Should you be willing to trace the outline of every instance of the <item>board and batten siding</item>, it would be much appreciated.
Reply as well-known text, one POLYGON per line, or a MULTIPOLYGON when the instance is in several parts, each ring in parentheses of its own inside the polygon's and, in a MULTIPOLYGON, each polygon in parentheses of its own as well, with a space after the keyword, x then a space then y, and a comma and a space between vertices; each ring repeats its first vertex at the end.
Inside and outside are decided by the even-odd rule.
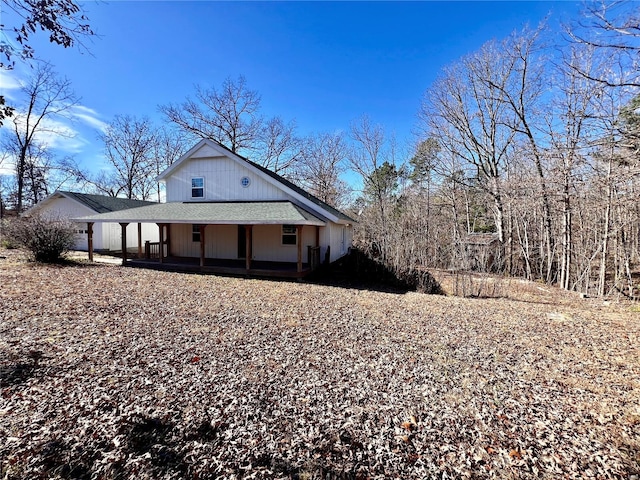
MULTIPOLYGON (((115 251, 120 251, 122 247, 121 241, 122 233, 121 227, 119 223, 94 223, 94 249, 99 250, 101 249, 115 251), (95 237, 97 239, 96 228, 102 228, 103 247, 98 247, 95 244, 95 237)), ((141 226, 142 242, 143 246, 146 241, 155 242, 159 241, 159 228, 156 224, 142 223, 141 226)), ((138 244, 138 223, 130 223, 127 227, 126 231, 127 239, 127 249, 137 248, 138 244)))
MULTIPOLYGON (((205 228, 205 258, 237 259, 237 225, 207 225, 205 228)), ((171 255, 182 257, 192 257, 199 258, 200 254, 200 241, 194 242, 192 234, 192 224, 171 224, 171 255)))
POLYGON ((320 254, 321 256, 321 260, 324 261, 327 245, 330 245, 330 262, 333 262, 337 260, 348 253, 348 247, 352 245, 353 228, 350 224, 349 226, 336 224, 332 222, 328 222, 326 226, 320 229, 320 243, 322 246, 320 254))
MULTIPOLYGON (((282 262, 297 262, 297 245, 282 245, 282 225, 257 225, 253 227, 253 259, 256 260, 282 262)), ((315 246, 315 226, 304 226, 302 230, 302 239, 297 239, 302 242, 302 258, 303 262, 307 262, 307 245, 315 246)))
MULTIPOLYGON (((263 261, 288 262, 297 262, 297 245, 282 245, 282 225, 254 225, 252 229, 252 260, 263 261)), ((238 225, 207 225, 205 229, 205 258, 238 259, 238 225)), ((195 258, 200 257, 200 242, 193 242, 192 229, 192 224, 171 224, 171 255, 195 258)), ((304 226, 302 232, 302 256, 303 262, 307 263, 307 245, 315 246, 315 226, 304 226)))
POLYGON ((288 199, 287 195, 277 187, 261 178, 256 173, 245 166, 229 158, 219 157, 193 158, 193 157, 170 176, 166 181, 166 202, 213 201, 260 201, 283 200, 288 199), (198 177, 204 178, 204 198, 191 198, 191 179, 198 177), (240 182, 244 177, 249 178, 250 184, 245 188, 240 182))
MULTIPOLYGON (((39 211, 40 214, 54 218, 71 218, 94 215, 96 212, 90 208, 77 202, 65 197, 54 198, 47 204, 42 206, 39 211)), ((84 251, 88 251, 88 241, 87 234, 83 232, 87 231, 87 224, 82 222, 74 222, 76 232, 74 238, 74 249, 84 251)), ((93 229, 94 233, 94 249, 104 249, 105 242, 104 239, 104 227, 100 224, 95 224, 93 229)))
MULTIPOLYGON (((40 208, 39 212, 44 215, 62 218, 74 218, 95 215, 96 211, 78 202, 66 197, 51 198, 51 200, 40 208)), ((93 250, 106 250, 117 251, 121 250, 121 226, 117 223, 98 222, 93 224, 93 250)), ((87 223, 81 222, 74 222, 76 230, 74 241, 74 249, 82 251, 88 251, 87 223)), ((156 224, 142 224, 142 241, 158 241, 159 232, 156 224)), ((137 223, 132 223, 127 226, 127 248, 136 248, 138 244, 138 234, 137 223)))

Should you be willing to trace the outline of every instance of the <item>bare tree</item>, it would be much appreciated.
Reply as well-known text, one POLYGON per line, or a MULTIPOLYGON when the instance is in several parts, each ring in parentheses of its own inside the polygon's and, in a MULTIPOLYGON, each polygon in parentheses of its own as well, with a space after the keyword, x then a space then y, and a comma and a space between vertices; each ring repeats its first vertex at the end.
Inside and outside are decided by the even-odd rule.
POLYGON ((129 115, 122 116, 118 115, 108 126, 104 134, 100 136, 105 146, 105 156, 112 169, 108 172, 104 172, 93 182, 99 190, 113 196, 123 194, 130 199, 136 198, 145 200, 150 198, 154 187, 152 176, 154 170, 153 155, 156 151, 157 139, 157 134, 148 118, 138 119, 129 115))
POLYGON ((241 76, 236 80, 227 77, 220 89, 213 88, 207 89, 196 85, 196 101, 189 98, 180 105, 166 105, 158 107, 166 118, 183 130, 198 138, 210 139, 220 143, 234 152, 248 157, 265 167, 284 176, 290 176, 301 153, 301 141, 295 134, 296 126, 295 121, 285 122, 280 116, 265 120, 260 114, 261 98, 257 91, 249 90, 245 77, 241 76))
POLYGON ((584 11, 581 19, 564 28, 570 41, 591 47, 595 50, 596 54, 607 60, 608 68, 583 70, 580 65, 573 65, 575 73, 590 81, 603 84, 609 87, 640 87, 640 10, 637 3, 619 0, 604 0, 596 2, 586 2, 584 11))
MULTIPOLYGON (((182 156, 189 148, 193 137, 181 129, 170 129, 165 127, 161 127, 155 131, 155 141, 153 142, 151 160, 153 168, 153 173, 156 178, 167 168, 182 156)), ((156 182, 155 186, 158 202, 162 202, 162 188, 160 182, 156 182)))
POLYGON ((420 112, 422 127, 427 136, 436 137, 446 154, 455 156, 466 162, 469 177, 493 199, 495 224, 500 242, 504 242, 504 204, 501 184, 508 156, 513 144, 515 133, 513 129, 514 115, 505 102, 501 92, 511 80, 513 63, 504 56, 500 45, 495 42, 488 42, 477 52, 464 58, 459 62, 445 69, 444 73, 426 93, 420 112))
POLYGON ((361 209, 361 224, 359 228, 359 239, 360 245, 373 254, 380 257, 381 262, 387 264, 392 255, 392 247, 394 243, 391 237, 391 215, 397 199, 396 194, 399 186, 400 172, 396 165, 394 141, 386 141, 382 125, 372 124, 368 116, 364 116, 351 124, 351 138, 354 143, 348 152, 348 159, 351 169, 360 175, 362 183, 362 196, 359 201, 361 209))
POLYGON ((367 116, 363 116, 351 125, 351 138, 355 142, 355 146, 349 150, 349 163, 352 170, 359 174, 363 182, 363 186, 362 190, 369 189, 369 194, 374 200, 375 207, 378 211, 380 220, 384 223, 386 209, 385 184, 376 182, 376 180, 383 180, 382 176, 372 177, 373 173, 377 171, 382 167, 386 156, 384 151, 385 143, 384 131, 381 125, 373 125, 367 116))
POLYGON ((578 173, 588 154, 587 148, 593 139, 590 139, 590 124, 596 117, 593 100, 602 94, 602 87, 588 80, 584 76, 577 74, 578 69, 589 72, 592 49, 570 48, 564 63, 565 67, 559 80, 555 108, 557 120, 550 129, 552 152, 559 190, 558 194, 561 206, 561 219, 559 281, 562 288, 570 289, 574 259, 573 199, 578 173))
POLYGON ((347 183, 340 177, 345 170, 348 149, 344 135, 340 133, 325 133, 311 136, 306 139, 300 160, 297 165, 295 175, 295 180, 311 193, 325 202, 335 207, 342 207, 349 193, 347 183))
MULTIPOLYGON (((12 178, 7 175, 0 175, 0 221, 5 217, 5 212, 10 202, 11 194, 14 189, 13 188, 12 178)), ((2 225, 0 222, 0 229, 2 225)))
POLYGON ((17 190, 16 195, 16 207, 18 211, 22 211, 25 197, 25 185, 29 172, 29 162, 42 156, 34 153, 47 146, 44 137, 49 135, 60 136, 70 135, 67 131, 60 127, 54 120, 66 117, 71 108, 76 105, 78 100, 71 88, 70 81, 65 78, 59 78, 50 64, 38 64, 33 74, 22 87, 21 91, 26 100, 26 104, 12 118, 12 129, 9 137, 5 142, 5 146, 9 151, 13 151, 13 162, 15 166, 17 190))
POLYGON ((209 89, 196 86, 196 101, 188 99, 180 105, 166 105, 158 107, 166 118, 181 128, 200 138, 215 140, 236 153, 254 149, 261 132, 262 121, 259 116, 260 100, 259 94, 255 91, 248 89, 245 78, 241 76, 236 80, 227 77, 220 89, 213 88, 209 89))
POLYGON ((544 244, 546 261, 544 274, 547 282, 551 282, 555 277, 554 256, 554 242, 550 194, 544 164, 548 142, 548 132, 543 131, 544 121, 540 113, 548 110, 541 104, 545 92, 548 88, 550 75, 548 69, 540 55, 542 47, 540 40, 543 28, 531 31, 527 27, 521 33, 514 33, 500 43, 500 62, 504 67, 504 73, 509 77, 506 81, 497 82, 489 76, 485 79, 512 113, 513 124, 508 126, 515 132, 517 139, 521 139, 527 146, 526 150, 535 167, 543 218, 544 244))
POLYGON ((265 167, 276 173, 286 176, 292 176, 295 165, 299 160, 301 156, 303 147, 302 142, 295 134, 296 126, 295 122, 286 123, 279 117, 275 117, 265 122, 264 122, 254 148, 256 151, 256 161, 265 167))

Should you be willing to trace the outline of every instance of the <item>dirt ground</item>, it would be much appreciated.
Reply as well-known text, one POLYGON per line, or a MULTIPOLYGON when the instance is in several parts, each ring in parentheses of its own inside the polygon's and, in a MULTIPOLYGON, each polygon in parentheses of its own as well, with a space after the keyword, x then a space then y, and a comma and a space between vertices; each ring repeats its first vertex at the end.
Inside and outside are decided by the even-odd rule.
MULTIPOLYGON (((640 305, 615 299, 584 298, 540 284, 512 281, 479 298, 389 292, 301 283, 159 272, 81 261, 52 266, 29 263, 18 250, 0 250, 0 479, 77 478, 298 478, 414 479, 437 478, 600 478, 639 479, 640 463, 640 305)), ((485 279, 481 287, 489 292, 492 281, 485 279)), ((452 288, 443 277, 444 291, 452 288)))

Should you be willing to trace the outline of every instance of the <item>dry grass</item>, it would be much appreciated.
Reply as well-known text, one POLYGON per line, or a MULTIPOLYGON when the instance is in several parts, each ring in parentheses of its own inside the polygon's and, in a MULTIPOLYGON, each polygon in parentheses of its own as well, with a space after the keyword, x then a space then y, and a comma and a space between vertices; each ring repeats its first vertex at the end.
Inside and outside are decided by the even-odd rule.
POLYGON ((25 263, 14 250, 0 252, 0 293, 0 478, 301 478, 634 478, 640 471, 640 314, 631 305, 579 299, 555 290, 536 296, 534 287, 519 299, 471 299, 410 293, 404 295, 315 285, 155 272, 108 265, 47 266, 25 263))

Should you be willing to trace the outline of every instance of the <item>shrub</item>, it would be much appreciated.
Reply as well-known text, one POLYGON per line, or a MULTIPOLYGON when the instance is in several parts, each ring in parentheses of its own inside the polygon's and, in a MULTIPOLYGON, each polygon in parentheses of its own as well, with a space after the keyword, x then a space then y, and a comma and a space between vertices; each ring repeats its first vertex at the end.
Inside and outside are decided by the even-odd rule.
POLYGON ((9 242, 15 243, 28 249, 36 261, 45 262, 55 262, 60 260, 61 256, 72 248, 75 241, 74 224, 66 219, 35 214, 27 217, 16 218, 7 222, 4 233, 9 242))
POLYGON ((9 238, 6 234, 2 234, 0 238, 0 247, 7 249, 16 249, 20 247, 20 245, 16 243, 14 239, 13 238, 9 238))
POLYGON ((378 259, 360 249, 352 247, 347 256, 342 258, 330 265, 325 266, 313 273, 310 279, 325 280, 341 283, 367 285, 373 285, 406 291, 414 291, 433 294, 443 294, 442 288, 435 278, 426 270, 414 268, 395 269, 383 263, 378 259))

